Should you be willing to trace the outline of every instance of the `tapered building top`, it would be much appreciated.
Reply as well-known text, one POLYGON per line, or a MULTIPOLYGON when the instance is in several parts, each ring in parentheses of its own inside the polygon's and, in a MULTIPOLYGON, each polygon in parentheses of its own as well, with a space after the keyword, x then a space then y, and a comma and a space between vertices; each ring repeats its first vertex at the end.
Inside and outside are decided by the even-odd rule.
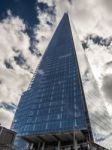
POLYGON ((82 95, 82 90, 78 65, 72 35, 68 15, 69 14, 65 13, 52 39, 42 59, 30 86, 30 89, 24 93, 22 97, 16 113, 16 121, 18 121, 17 128, 20 134, 23 134, 29 131, 33 133, 38 133, 59 132, 77 129, 83 129, 87 128, 86 113, 83 94, 82 95), (23 114, 20 121, 21 110, 23 114), (24 117, 26 118, 24 121, 24 117))
MULTIPOLYGON (((43 136, 44 140, 48 142, 55 141, 58 133, 58 138, 63 141, 68 139, 72 139, 71 133, 76 132, 80 140, 87 140, 90 135, 91 141, 100 139, 99 135, 95 135, 100 133, 97 129, 101 130, 101 135, 107 135, 102 132, 103 131, 107 131, 106 122, 104 119, 102 122, 102 115, 99 119, 98 115, 101 115, 101 111, 100 108, 96 108, 101 104, 101 100, 99 100, 99 95, 95 81, 92 75, 85 55, 80 48, 81 47, 73 28, 71 28, 72 25, 69 21, 68 13, 65 13, 54 34, 45 52, 32 80, 30 87, 22 96, 16 113, 12 128, 17 131, 18 135, 23 137, 34 142, 39 142, 39 137, 43 136), (83 133, 86 133, 87 137, 83 138, 84 137, 83 133), (98 120, 101 119, 101 125, 98 120), (81 57, 82 59, 83 62, 81 62, 81 57), (92 83, 91 79, 92 77, 92 83), (52 139, 51 135, 52 133, 52 139)), ((107 112, 103 104, 103 112, 108 116, 107 112)), ((110 123, 109 119, 107 116, 106 120, 110 123)), ((110 125, 108 125, 110 131, 110 125)))

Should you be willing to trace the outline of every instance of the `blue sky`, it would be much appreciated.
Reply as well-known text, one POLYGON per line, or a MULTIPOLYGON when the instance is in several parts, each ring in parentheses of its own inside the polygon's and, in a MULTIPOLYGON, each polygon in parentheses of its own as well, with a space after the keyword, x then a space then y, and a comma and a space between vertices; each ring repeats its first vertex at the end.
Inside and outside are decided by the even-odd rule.
POLYGON ((112 30, 111 28, 112 24, 112 20, 111 16, 112 12, 111 5, 112 7, 112 0, 90 0, 62 0, 64 1, 54 0, 1 0, 0 11, 0 75, 0 122, 3 126, 10 127, 14 114, 16 108, 19 101, 21 95, 23 91, 27 89, 28 86, 39 61, 45 50, 52 35, 64 12, 68 11, 69 14, 76 28, 79 38, 82 43, 91 66, 92 70, 104 99, 108 110, 111 116, 112 116, 112 66, 112 30))
POLYGON ((12 11, 13 15, 18 16, 20 16, 29 26, 33 26, 38 23, 38 20, 36 16, 37 16, 36 7, 36 0, 28 0, 30 1, 24 0, 1 0, 0 11, 0 18, 2 19, 6 17, 7 15, 7 13, 6 13, 9 8, 12 11))

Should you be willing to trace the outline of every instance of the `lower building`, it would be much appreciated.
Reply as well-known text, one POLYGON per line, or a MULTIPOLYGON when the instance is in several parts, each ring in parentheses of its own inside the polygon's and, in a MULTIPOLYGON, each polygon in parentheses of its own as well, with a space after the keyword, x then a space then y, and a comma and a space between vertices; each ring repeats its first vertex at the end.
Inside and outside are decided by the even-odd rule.
POLYGON ((88 133, 85 132, 87 132, 86 130, 84 131, 75 132, 74 135, 72 132, 66 133, 55 134, 54 136, 54 134, 50 134, 45 136, 46 135, 34 136, 34 135, 31 137, 24 138, 28 143, 29 141, 29 148, 28 146, 27 150, 107 150, 107 149, 99 145, 88 139, 88 133))
POLYGON ((4 127, 0 126, 0 150, 13 150, 13 147, 16 134, 14 131, 7 129, 4 127))

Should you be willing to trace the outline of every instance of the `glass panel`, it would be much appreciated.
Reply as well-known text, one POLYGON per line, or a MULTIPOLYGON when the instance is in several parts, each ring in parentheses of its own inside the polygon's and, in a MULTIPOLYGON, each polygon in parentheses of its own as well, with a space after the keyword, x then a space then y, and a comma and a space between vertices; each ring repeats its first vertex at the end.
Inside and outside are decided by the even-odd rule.
POLYGON ((36 72, 30 85, 30 88, 24 94, 21 98, 20 102, 15 118, 17 121, 14 127, 16 131, 23 135, 34 133, 36 134, 54 132, 69 131, 88 128, 87 126, 84 100, 84 96, 82 94, 82 90, 79 71, 78 68, 77 60, 76 56, 74 52, 75 50, 71 32, 69 21, 67 16, 64 16, 53 37, 40 63, 39 67, 36 72), (23 127, 20 131, 20 126, 25 126, 25 130, 23 127), (22 116, 21 119, 18 117, 22 116), (18 124, 19 122, 20 120, 20 124, 18 124))

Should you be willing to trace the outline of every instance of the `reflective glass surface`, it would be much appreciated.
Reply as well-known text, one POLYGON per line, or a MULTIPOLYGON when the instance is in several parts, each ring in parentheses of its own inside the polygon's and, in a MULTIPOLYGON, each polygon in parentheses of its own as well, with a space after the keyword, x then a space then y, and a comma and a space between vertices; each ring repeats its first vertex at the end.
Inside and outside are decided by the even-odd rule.
POLYGON ((86 56, 84 50, 83 50, 76 33, 72 19, 70 19, 71 27, 73 35, 73 39, 74 39, 76 53, 79 67, 81 78, 83 85, 84 93, 86 101, 87 107, 88 112, 91 125, 92 132, 93 134, 94 142, 108 149, 111 149, 112 147, 111 140, 112 142, 112 124, 111 119, 107 111, 106 107, 105 102, 100 92, 96 81, 94 77, 89 64, 86 56))
POLYGON ((84 97, 82 88, 81 84, 80 75, 75 52, 75 49, 72 37, 68 16, 65 14, 57 29, 40 63, 33 78, 29 89, 22 95, 15 117, 12 128, 15 130, 21 135, 39 134, 50 133, 69 131, 77 130, 82 129, 88 129, 88 124, 87 120, 88 120, 84 97))

